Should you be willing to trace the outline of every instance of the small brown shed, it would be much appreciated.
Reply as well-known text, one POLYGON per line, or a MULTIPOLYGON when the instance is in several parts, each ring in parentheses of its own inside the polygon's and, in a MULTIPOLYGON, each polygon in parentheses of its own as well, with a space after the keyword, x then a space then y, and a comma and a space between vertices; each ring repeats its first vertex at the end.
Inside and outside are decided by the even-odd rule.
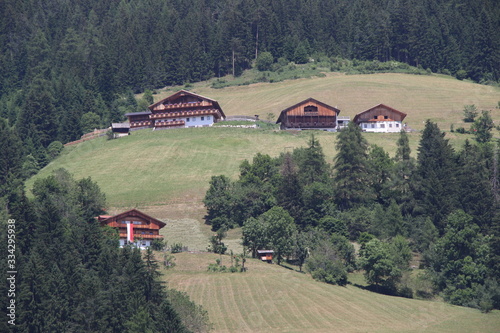
POLYGON ((274 251, 272 250, 257 250, 258 256, 262 261, 267 261, 265 262, 271 263, 273 258, 274 251))

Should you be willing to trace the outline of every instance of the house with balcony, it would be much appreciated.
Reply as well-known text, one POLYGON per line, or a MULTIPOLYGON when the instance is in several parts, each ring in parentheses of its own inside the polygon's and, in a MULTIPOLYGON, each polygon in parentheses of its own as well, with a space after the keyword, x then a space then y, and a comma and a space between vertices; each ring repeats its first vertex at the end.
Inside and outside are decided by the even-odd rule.
POLYGON ((148 107, 148 111, 130 113, 126 114, 129 120, 131 130, 146 128, 160 129, 173 128, 196 127, 205 127, 210 126, 224 119, 225 115, 217 101, 185 90, 181 90, 174 94, 153 104, 148 107))

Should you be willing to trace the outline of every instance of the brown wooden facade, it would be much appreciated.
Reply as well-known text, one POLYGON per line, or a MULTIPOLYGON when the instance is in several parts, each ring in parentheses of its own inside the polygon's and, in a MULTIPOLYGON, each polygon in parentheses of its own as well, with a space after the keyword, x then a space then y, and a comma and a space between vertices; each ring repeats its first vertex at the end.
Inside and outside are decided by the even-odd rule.
POLYGON ((281 129, 315 129, 336 130, 337 126, 337 118, 340 110, 319 101, 313 98, 309 98, 282 111, 276 123, 281 123, 281 129))
POLYGON ((353 121, 362 128, 362 130, 370 132, 398 132, 404 127, 402 123, 407 114, 383 104, 380 104, 376 106, 359 113, 354 117, 353 121))
POLYGON ((159 234, 160 229, 166 226, 167 224, 142 212, 136 209, 133 209, 113 216, 103 215, 99 216, 98 220, 102 226, 109 226, 118 229, 120 238, 120 245, 124 245, 126 243, 127 235, 127 224, 132 222, 133 226, 134 241, 138 243, 139 247, 149 246, 154 239, 163 239, 163 235, 159 234))
POLYGON ((272 250, 257 250, 258 256, 262 261, 267 261, 265 262, 271 263, 273 259, 274 251, 272 250))
POLYGON ((149 111, 130 113, 126 114, 129 120, 131 129, 144 128, 148 127, 161 129, 162 128, 185 127, 198 127, 211 126, 212 124, 224 119, 225 115, 217 101, 185 90, 182 90, 160 101, 153 104, 148 107, 149 111))

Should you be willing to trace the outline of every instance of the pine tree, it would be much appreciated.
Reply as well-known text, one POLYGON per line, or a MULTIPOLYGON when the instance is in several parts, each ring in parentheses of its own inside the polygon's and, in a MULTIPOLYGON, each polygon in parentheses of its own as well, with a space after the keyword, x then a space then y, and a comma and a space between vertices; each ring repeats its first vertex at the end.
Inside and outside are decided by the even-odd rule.
POLYGON ((334 168, 335 172, 334 181, 336 188, 336 201, 339 207, 344 210, 353 207, 357 205, 371 202, 375 197, 370 183, 369 174, 368 155, 367 151, 368 147, 366 140, 363 137, 360 127, 352 122, 350 122, 347 128, 343 130, 339 133, 336 145, 337 153, 334 162, 334 168))
POLYGON ((418 164, 416 173, 417 179, 413 181, 417 183, 417 187, 415 194, 418 205, 418 212, 422 214, 430 216, 436 226, 440 232, 444 232, 445 220, 446 216, 454 210, 458 205, 456 171, 456 166, 454 152, 447 139, 444 138, 445 134, 441 132, 437 125, 428 120, 426 123, 418 149, 418 164))

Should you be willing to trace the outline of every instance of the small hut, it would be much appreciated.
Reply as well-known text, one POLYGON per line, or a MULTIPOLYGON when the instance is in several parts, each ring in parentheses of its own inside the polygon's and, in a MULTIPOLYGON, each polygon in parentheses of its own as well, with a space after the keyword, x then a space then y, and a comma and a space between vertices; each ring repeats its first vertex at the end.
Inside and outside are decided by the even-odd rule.
POLYGON ((272 250, 257 250, 258 256, 262 261, 267 261, 265 262, 271 263, 273 258, 274 251, 272 250))
POLYGON ((115 138, 128 135, 130 130, 130 124, 128 123, 112 123, 111 129, 112 128, 113 135, 115 138))

